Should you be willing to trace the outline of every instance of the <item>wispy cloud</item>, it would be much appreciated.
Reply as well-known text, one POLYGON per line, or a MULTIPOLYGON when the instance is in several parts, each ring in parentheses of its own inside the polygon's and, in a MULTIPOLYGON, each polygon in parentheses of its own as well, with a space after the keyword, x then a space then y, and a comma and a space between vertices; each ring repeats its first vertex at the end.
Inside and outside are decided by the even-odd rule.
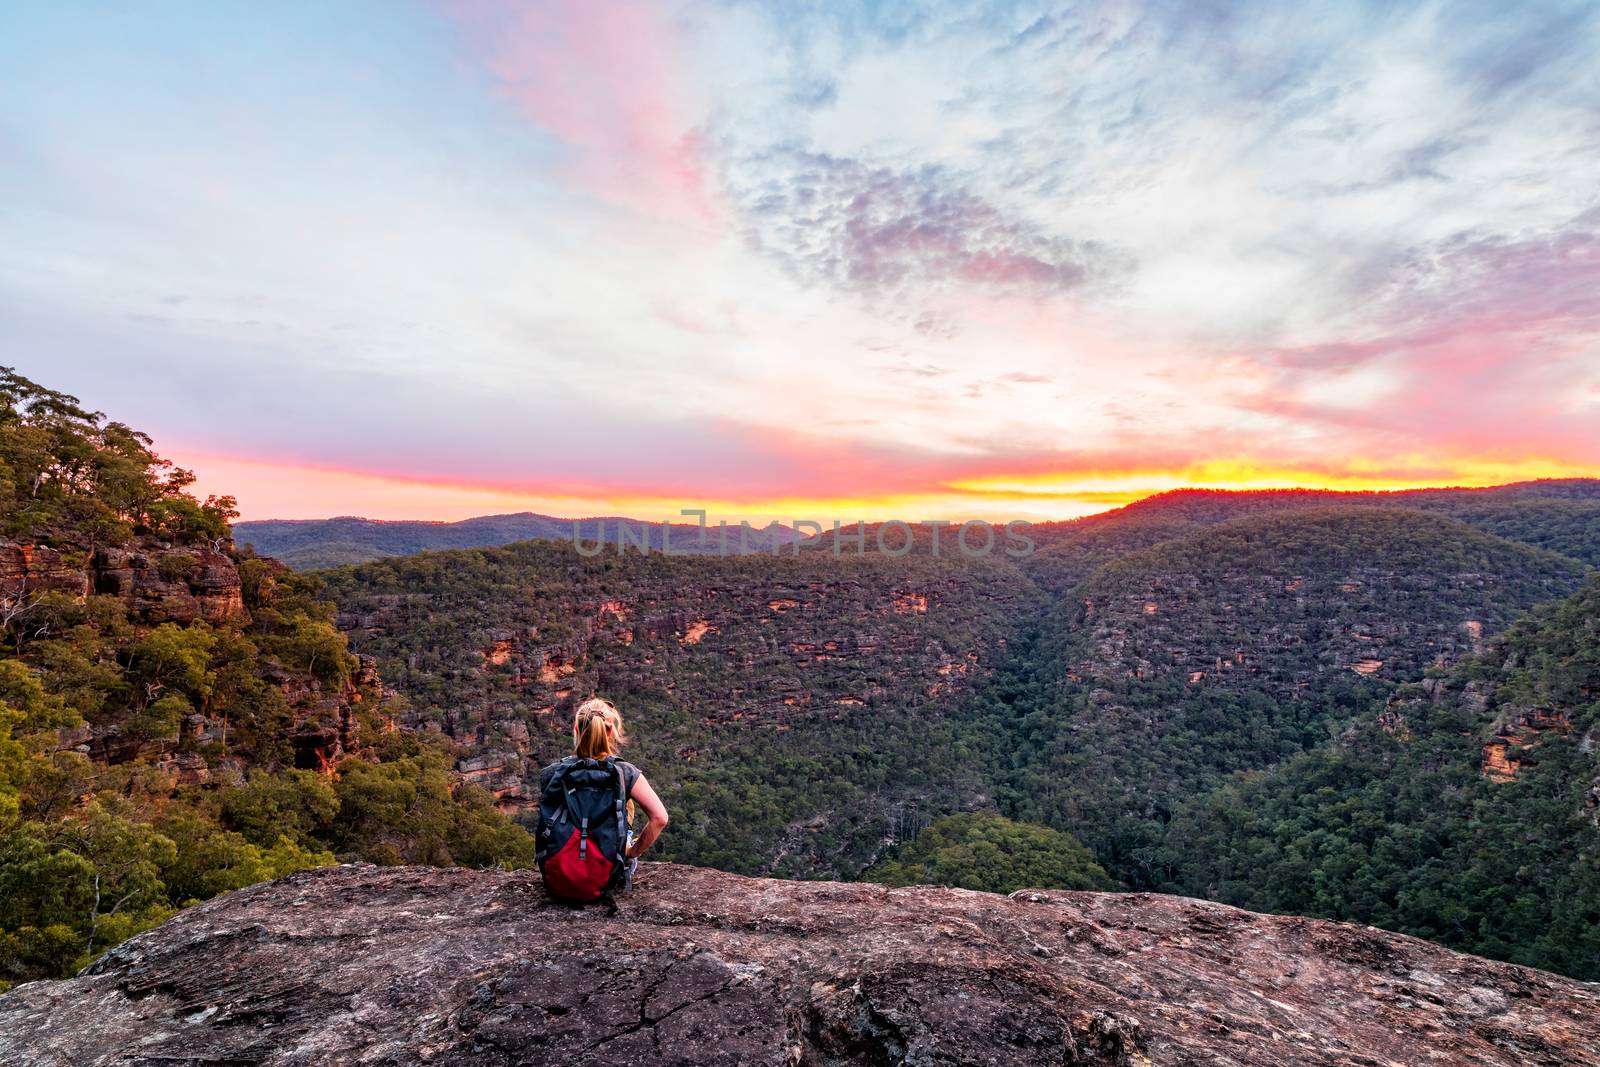
POLYGON ((1110 280, 1130 267, 1126 257, 1097 242, 1076 240, 1006 213, 965 188, 936 166, 905 172, 811 152, 775 151, 740 162, 730 178, 733 195, 748 222, 746 232, 752 247, 775 258, 803 285, 824 285, 872 299, 924 298, 943 289, 973 287, 1041 294, 1068 292, 1110 280))

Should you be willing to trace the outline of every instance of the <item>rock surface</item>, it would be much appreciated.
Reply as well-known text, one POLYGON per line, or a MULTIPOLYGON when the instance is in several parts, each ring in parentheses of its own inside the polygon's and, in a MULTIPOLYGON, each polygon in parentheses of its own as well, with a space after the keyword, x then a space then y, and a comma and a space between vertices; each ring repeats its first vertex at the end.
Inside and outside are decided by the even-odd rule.
POLYGON ((193 546, 138 545, 127 547, 102 547, 94 553, 91 570, 94 591, 122 597, 140 620, 150 623, 173 622, 188 623, 199 619, 214 623, 235 619, 248 620, 237 567, 230 556, 216 549, 193 546))
POLYGON ((536 873, 341 866, 302 874, 216 898, 115 949, 75 980, 27 984, 0 998, 0 1062, 7 1065, 170 1064, 950 1064, 1243 1065, 1600 1064, 1600 986, 1454 953, 1412 938, 1318 920, 1265 916, 1180 897, 1028 891, 1007 897, 954 890, 761 880, 666 864, 646 866, 637 891, 613 904, 576 910, 547 901, 536 873))

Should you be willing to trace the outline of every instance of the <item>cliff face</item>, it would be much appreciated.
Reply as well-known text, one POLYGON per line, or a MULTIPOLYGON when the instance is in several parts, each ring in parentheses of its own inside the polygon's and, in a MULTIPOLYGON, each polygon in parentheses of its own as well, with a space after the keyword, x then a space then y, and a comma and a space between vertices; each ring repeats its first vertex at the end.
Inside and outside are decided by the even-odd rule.
MULTIPOLYGON (((89 548, 82 545, 55 546, 14 539, 0 540, 0 615, 26 632, 35 615, 47 608, 47 594, 63 595, 80 606, 91 595, 121 600, 133 638, 165 623, 243 628, 251 623, 238 564, 230 554, 208 545, 178 545, 145 536, 120 545, 89 548)), ((289 715, 287 729, 296 767, 326 770, 355 747, 354 706, 367 696, 383 695, 374 660, 364 656, 353 680, 337 687, 326 686, 306 671, 271 664, 263 669, 262 680, 281 691, 289 715)), ((150 738, 131 736, 115 718, 85 723, 61 734, 59 745, 112 765, 151 756, 165 775, 182 784, 203 784, 217 779, 240 781, 244 762, 224 757, 213 766, 191 749, 226 740, 229 725, 226 706, 188 715, 175 735, 150 738)), ((53 627, 43 624, 31 637, 51 637, 53 627)), ((281 571, 272 560, 260 564, 281 571)))
POLYGON ((1008 615, 1023 587, 1015 573, 955 567, 939 570, 919 560, 911 574, 875 560, 851 567, 828 558, 688 561, 608 557, 591 563, 559 548, 519 546, 481 559, 454 559, 449 569, 403 561, 329 579, 342 607, 337 621, 357 651, 373 653, 416 708, 407 725, 439 728, 471 750, 467 775, 479 775, 511 812, 537 805, 536 793, 513 776, 531 743, 553 738, 564 748, 573 708, 597 689, 655 696, 712 733, 732 727, 780 732, 858 718, 886 705, 924 708, 979 681, 1004 641, 1008 615), (440 632, 463 636, 453 647, 441 647, 440 632), (389 591, 393 572, 404 576, 403 592, 389 591))
POLYGON ((215 623, 250 618, 242 597, 240 574, 232 558, 217 549, 194 547, 177 548, 158 546, 104 547, 95 552, 89 569, 90 587, 95 592, 123 597, 136 617, 148 623, 205 621, 215 623))
POLYGON ((0 540, 0 601, 22 604, 45 592, 62 592, 78 599, 93 593, 116 596, 125 601, 132 616, 144 623, 248 620, 237 567, 228 554, 210 547, 178 546, 147 539, 124 546, 101 547, 92 551, 68 550, 23 540, 0 540))
POLYGON ((1026 891, 1007 897, 951 890, 769 881, 670 865, 647 865, 636 892, 613 905, 576 910, 546 901, 536 874, 415 868, 327 867, 219 897, 119 946, 75 980, 26 984, 0 999, 0 1063, 53 1065, 189 1063, 336 1064, 668 1063, 673 1064, 1361 1064, 1600 1064, 1600 987, 1450 952, 1408 937, 1324 921, 1259 915, 1179 897, 1026 891))

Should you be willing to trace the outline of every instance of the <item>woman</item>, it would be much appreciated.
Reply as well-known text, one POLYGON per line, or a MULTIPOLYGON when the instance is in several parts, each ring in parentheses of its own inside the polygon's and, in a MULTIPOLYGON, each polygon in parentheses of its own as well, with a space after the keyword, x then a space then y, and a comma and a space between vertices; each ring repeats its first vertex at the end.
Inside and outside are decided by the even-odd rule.
MULTIPOLYGON (((579 760, 602 761, 612 758, 622 772, 629 830, 624 854, 630 863, 646 852, 668 825, 669 816, 660 799, 640 770, 631 763, 617 758, 626 739, 621 713, 607 700, 592 697, 577 708, 573 723, 574 757, 579 760), (636 804, 644 809, 648 822, 637 836, 631 830, 636 804)), ((561 761, 544 769, 541 775, 541 795, 546 793, 554 778, 569 761, 561 761)))

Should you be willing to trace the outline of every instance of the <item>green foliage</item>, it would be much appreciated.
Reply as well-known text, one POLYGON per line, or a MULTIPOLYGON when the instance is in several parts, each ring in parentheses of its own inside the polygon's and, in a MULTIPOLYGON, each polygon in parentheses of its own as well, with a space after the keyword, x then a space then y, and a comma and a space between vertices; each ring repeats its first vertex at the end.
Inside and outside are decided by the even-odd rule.
POLYGON ((283 837, 302 845, 328 840, 328 831, 340 809, 340 796, 330 778, 314 771, 287 769, 274 773, 257 771, 245 785, 224 791, 220 803, 222 822, 255 845, 270 846, 283 837))
POLYGON ((162 871, 177 858, 173 842, 146 824, 130 819, 93 801, 73 820, 57 824, 23 823, 0 835, 0 977, 8 981, 69 973, 86 962, 97 951, 161 920, 172 912, 162 893, 162 871))
POLYGON ((342 851, 379 863, 409 863, 526 866, 533 864, 533 838, 498 814, 487 794, 473 785, 454 782, 449 757, 415 737, 402 735, 386 738, 382 762, 348 764, 336 783, 338 807, 330 832, 342 851))
POLYGON ((1035 824, 1017 822, 988 812, 952 815, 936 820, 890 858, 880 861, 862 874, 861 879, 899 886, 928 884, 1004 893, 1026 888, 1051 888, 1073 890, 1107 890, 1115 885, 1086 848, 1070 835, 1035 824))
POLYGON ((217 894, 296 871, 335 862, 335 856, 327 850, 307 848, 286 836, 279 836, 268 845, 253 844, 240 833, 219 829, 215 821, 195 810, 179 810, 163 816, 156 825, 175 845, 173 860, 161 871, 164 892, 173 903, 180 906, 206 899, 217 894))
POLYGON ((193 707, 183 695, 169 694, 160 698, 135 714, 127 723, 125 731, 132 736, 146 740, 175 737, 185 717, 193 713, 193 707))
POLYGON ((1450 514, 1475 527, 1504 538, 1532 545, 1579 560, 1593 567, 1600 567, 1600 500, 1568 499, 1495 501, 1458 505, 1450 514))
POLYGON ((128 679, 150 696, 174 689, 197 704, 204 705, 210 697, 216 678, 211 668, 211 655, 216 643, 216 634, 202 622, 185 628, 173 623, 164 623, 130 645, 128 679))
MULTIPOLYGON (((69 974, 115 943, 168 917, 180 906, 258 881, 344 858, 402 858, 418 861, 521 865, 532 860, 532 840, 481 792, 456 784, 444 745, 411 738, 369 748, 326 775, 294 767, 293 730, 336 704, 364 740, 379 736, 377 693, 353 686, 353 661, 313 578, 293 575, 268 561, 242 558, 239 566, 251 620, 147 624, 121 596, 12 590, 16 610, 0 650, 0 985, 69 974), (368 804, 374 776, 405 794, 401 808, 368 804), (195 785, 174 780, 174 765, 196 771, 195 785)), ((157 554, 158 577, 176 583, 192 577, 198 557, 164 549, 171 542, 225 544, 231 500, 195 501, 184 492, 191 479, 151 453, 148 439, 8 372, 0 372, 0 527, 29 551, 45 544, 63 568, 86 567, 96 546, 114 543, 157 554)))

